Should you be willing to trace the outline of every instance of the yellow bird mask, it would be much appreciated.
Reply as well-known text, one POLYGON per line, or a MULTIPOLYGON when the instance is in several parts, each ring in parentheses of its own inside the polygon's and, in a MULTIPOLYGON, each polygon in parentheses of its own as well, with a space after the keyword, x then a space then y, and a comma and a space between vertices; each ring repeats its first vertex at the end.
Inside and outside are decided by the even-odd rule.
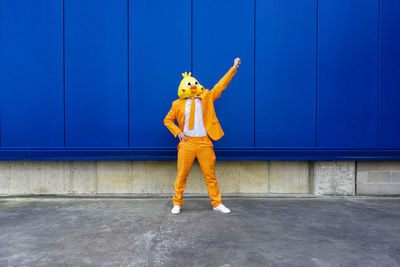
POLYGON ((198 81, 193 77, 191 77, 191 73, 187 74, 187 72, 183 73, 182 74, 183 78, 179 86, 178 91, 178 96, 182 99, 199 95, 204 91, 204 87, 198 83, 198 81))

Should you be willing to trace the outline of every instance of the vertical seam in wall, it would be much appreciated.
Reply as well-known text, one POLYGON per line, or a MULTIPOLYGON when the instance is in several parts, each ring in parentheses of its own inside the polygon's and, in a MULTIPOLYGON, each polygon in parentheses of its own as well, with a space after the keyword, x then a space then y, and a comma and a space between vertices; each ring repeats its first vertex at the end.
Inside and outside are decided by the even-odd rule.
MULTIPOLYGON (((66 176, 66 171, 68 174, 69 188, 68 193, 74 193, 74 182, 72 176, 73 178, 74 170, 73 172, 72 168, 76 167, 72 165, 74 165, 74 161, 63 161, 64 177, 66 176), (69 170, 66 170, 67 169, 69 170)), ((64 183, 65 185, 65 182, 64 183)))
POLYGON ((253 86, 254 84, 253 90, 254 94, 253 103, 253 146, 255 149, 256 145, 256 0, 254 0, 254 17, 253 24, 254 29, 253 38, 254 45, 253 50, 254 63, 253 70, 253 86))
POLYGON ((95 178, 96 176, 95 181, 95 194, 98 194, 98 161, 95 160, 95 178))
POLYGON ((355 161, 355 172, 354 176, 355 174, 354 187, 355 185, 354 190, 354 194, 357 195, 357 169, 358 161, 355 161))
POLYGON ((318 42, 319 38, 318 34, 318 30, 319 16, 318 17, 319 9, 319 4, 318 0, 316 0, 316 84, 315 109, 315 147, 318 147, 318 74, 318 52, 319 54, 318 48, 319 50, 318 42))
POLYGON ((192 73, 194 73, 193 64, 193 5, 194 1, 192 0, 191 0, 191 8, 190 6, 191 11, 190 26, 191 42, 191 46, 190 51, 191 55, 190 62, 191 60, 190 65, 191 66, 190 68, 192 73))
POLYGON ((270 173, 270 169, 271 165, 270 166, 271 161, 267 161, 267 166, 268 170, 267 168, 268 178, 268 193, 269 193, 271 192, 270 187, 271 177, 270 173))
POLYGON ((380 130, 379 131, 380 125, 380 80, 380 52, 381 26, 381 1, 379 0, 378 3, 379 4, 378 9, 378 77, 377 96, 377 147, 379 146, 380 130))
POLYGON ((64 147, 66 147, 66 92, 65 88, 66 90, 65 82, 66 84, 65 73, 65 0, 63 0, 62 5, 63 5, 62 24, 63 35, 62 39, 63 39, 62 43, 62 47, 63 67, 63 112, 64 110, 63 118, 64 116, 63 123, 64 121, 63 137, 64 147))
POLYGON ((128 141, 128 147, 130 147, 130 52, 129 54, 130 46, 130 26, 129 28, 130 21, 129 16, 130 12, 129 8, 130 6, 129 4, 130 0, 127 0, 127 58, 128 56, 127 65, 127 102, 128 106, 127 109, 128 115, 127 113, 128 125, 128 137, 127 135, 128 141))
POLYGON ((132 171, 134 166, 133 167, 134 161, 130 160, 129 163, 130 161, 129 167, 130 165, 130 171, 129 176, 130 174, 130 180, 129 178, 130 182, 130 193, 132 193, 133 187, 133 181, 134 183, 132 171))
POLYGON ((307 161, 308 165, 307 168, 308 166, 308 193, 310 194, 314 194, 314 186, 313 175, 314 177, 313 172, 313 166, 314 162, 312 161, 307 161))

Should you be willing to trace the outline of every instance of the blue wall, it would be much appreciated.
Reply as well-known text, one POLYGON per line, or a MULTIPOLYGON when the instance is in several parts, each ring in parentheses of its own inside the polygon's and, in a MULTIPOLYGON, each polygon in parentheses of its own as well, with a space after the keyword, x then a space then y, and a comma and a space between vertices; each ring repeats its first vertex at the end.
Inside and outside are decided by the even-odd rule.
POLYGON ((128 159, 175 159, 177 142, 163 124, 163 120, 175 98, 182 71, 191 71, 206 88, 211 88, 231 66, 235 57, 240 57, 243 63, 228 88, 214 105, 226 136, 214 143, 218 159, 400 159, 400 11, 400 3, 396 0, 172 0, 81 0, 0 0, 0 94, 1 114, 0 159, 16 160, 21 159, 83 159, 113 160, 128 159))

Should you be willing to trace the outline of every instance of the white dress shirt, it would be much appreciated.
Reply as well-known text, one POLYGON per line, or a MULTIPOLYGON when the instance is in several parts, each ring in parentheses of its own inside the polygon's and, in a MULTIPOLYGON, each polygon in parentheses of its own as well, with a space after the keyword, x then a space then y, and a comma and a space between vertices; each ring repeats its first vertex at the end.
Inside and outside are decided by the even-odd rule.
POLYGON ((203 115, 202 100, 196 96, 195 101, 195 112, 194 125, 193 129, 189 129, 189 124, 191 105, 192 101, 189 97, 186 101, 185 110, 185 117, 184 132, 187 136, 198 137, 206 136, 207 134, 204 124, 203 119, 203 115))

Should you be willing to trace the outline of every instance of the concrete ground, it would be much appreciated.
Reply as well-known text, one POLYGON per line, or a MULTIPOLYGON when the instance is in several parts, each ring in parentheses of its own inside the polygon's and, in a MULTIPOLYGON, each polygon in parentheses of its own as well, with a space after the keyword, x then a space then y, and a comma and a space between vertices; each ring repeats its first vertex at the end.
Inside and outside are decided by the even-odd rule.
POLYGON ((227 215, 212 211, 208 198, 186 198, 181 215, 170 215, 171 202, 169 198, 148 199, 116 198, 111 199, 103 198, 90 199, 78 198, 21 198, 17 199, 7 198, 0 199, 0 266, 205 266, 400 266, 400 198, 335 198, 331 199, 315 198, 233 198, 225 198, 225 203, 233 212, 227 215))

